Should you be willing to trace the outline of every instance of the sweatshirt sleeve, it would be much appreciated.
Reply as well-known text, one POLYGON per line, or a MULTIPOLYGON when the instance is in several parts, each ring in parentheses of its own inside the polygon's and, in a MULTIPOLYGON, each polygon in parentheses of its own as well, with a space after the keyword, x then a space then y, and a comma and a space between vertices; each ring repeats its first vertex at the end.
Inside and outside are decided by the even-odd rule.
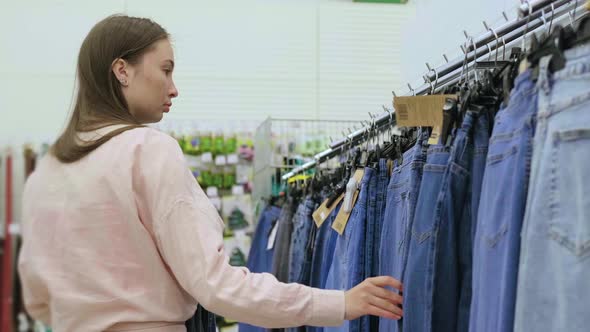
POLYGON ((188 169, 182 153, 176 141, 166 135, 157 133, 138 152, 138 194, 143 202, 141 204, 152 218, 154 236, 162 256, 181 286, 209 311, 238 321, 268 328, 289 327, 304 325, 319 326, 338 326, 343 323, 345 314, 344 292, 335 290, 321 290, 297 284, 283 284, 270 274, 252 273, 245 268, 231 266, 223 244, 223 221, 188 169))

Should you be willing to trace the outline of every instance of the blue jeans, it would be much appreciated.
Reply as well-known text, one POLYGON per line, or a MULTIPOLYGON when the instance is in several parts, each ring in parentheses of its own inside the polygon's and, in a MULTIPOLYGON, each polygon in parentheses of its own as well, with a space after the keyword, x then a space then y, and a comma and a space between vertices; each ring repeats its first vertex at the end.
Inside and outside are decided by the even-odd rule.
MULTIPOLYGON (((363 279, 372 277, 373 266, 374 262, 375 250, 378 246, 373 240, 375 236, 375 231, 377 220, 377 201, 379 176, 380 176, 378 169, 373 169, 374 175, 370 177, 368 188, 368 200, 366 217, 365 248, 364 246, 365 254, 365 259, 363 279)), ((361 331, 370 332, 371 330, 371 323, 378 322, 377 317, 365 316, 361 318, 361 331)))
MULTIPOLYGON (((322 289, 325 288, 327 276, 334 256, 334 251, 338 235, 339 234, 332 229, 332 224, 340 209, 341 203, 339 203, 317 231, 313 253, 311 275, 311 282, 309 286, 322 289)), ((319 332, 323 331, 323 327, 306 326, 306 332, 319 332)))
POLYGON ((532 152, 533 128, 537 111, 537 91, 530 77, 532 72, 526 71, 517 77, 508 105, 502 107, 496 117, 488 153, 479 207, 477 225, 474 242, 473 289, 470 322, 470 332, 507 332, 513 329, 521 228, 524 215, 532 152))
POLYGON ((376 202, 377 202, 376 215, 374 226, 374 236, 372 240, 374 244, 373 249, 374 253, 371 274, 373 276, 378 276, 380 273, 380 252, 381 236, 385 215, 385 209, 387 201, 387 190, 390 179, 389 171, 386 158, 381 158, 379 162, 376 202))
POLYGON ((474 138, 474 147, 473 160, 470 171, 471 175, 471 216, 472 220, 471 222, 472 242, 475 234, 482 186, 489 144, 490 134, 490 117, 486 112, 478 116, 473 134, 474 138))
POLYGON ((590 160, 590 45, 576 47, 565 52, 567 61, 564 69, 554 73, 552 78, 546 71, 547 60, 542 59, 540 74, 538 79, 539 103, 538 119, 534 141, 531 183, 523 228, 514 331, 588 331, 590 324, 588 305, 590 301, 590 290, 588 283, 590 271, 590 180, 588 169, 590 160))
MULTIPOLYGON (((262 213, 259 219, 248 257, 247 267, 252 272, 261 273, 265 272, 270 273, 272 269, 272 261, 274 249, 267 250, 268 238, 273 227, 278 221, 281 209, 275 206, 268 206, 262 213)), ((267 330, 265 328, 257 327, 251 325, 239 323, 239 332, 263 332, 267 330)))
POLYGON ((312 218, 312 213, 314 212, 317 205, 311 196, 307 196, 299 206, 293 220, 293 232, 291 236, 289 278, 289 282, 299 283, 309 285, 311 273, 311 262, 313 246, 311 244, 314 240, 315 230, 316 228, 312 218))
MULTIPOLYGON (((364 267, 365 259, 364 255, 365 239, 365 227, 367 212, 369 183, 376 170, 369 168, 365 168, 365 172, 361 184, 360 192, 356 203, 351 213, 350 218, 342 236, 338 236, 336 244, 334 256, 327 280, 326 285, 326 289, 333 289, 348 290, 360 283, 364 278, 364 267)), ((360 331, 361 325, 360 319, 347 321, 339 327, 327 327, 323 330, 332 332, 341 331, 360 331)))
POLYGON ((473 158, 473 139, 472 135, 476 114, 472 112, 467 112, 463 120, 462 126, 456 132, 451 150, 450 158, 443 177, 437 201, 434 229, 435 234, 434 279, 432 307, 423 308, 425 318, 431 315, 431 327, 426 331, 467 331, 471 298, 471 216, 469 212, 469 172, 473 158), (425 311, 432 310, 431 314, 425 311))
MULTIPOLYGON (((381 231, 379 271, 381 275, 390 276, 404 282, 408 251, 408 244, 417 198, 422 176, 422 170, 425 160, 424 145, 428 135, 424 132, 414 147, 404 153, 402 163, 394 168, 387 190, 387 201, 384 214, 384 220, 381 231)), ((379 331, 398 331, 398 321, 379 318, 379 331)))
MULTIPOLYGON (((435 210, 437 199, 439 195, 444 174, 450 157, 449 148, 442 145, 431 145, 428 150, 426 163, 423 168, 423 174, 416 206, 409 245, 406 272, 404 278, 404 318, 400 323, 403 327, 403 331, 428 331, 432 322, 431 316, 433 303, 434 271, 435 265, 434 257, 435 253, 436 238, 435 220, 439 217, 440 211, 435 210)), ((392 331, 388 329, 383 331, 392 331)))

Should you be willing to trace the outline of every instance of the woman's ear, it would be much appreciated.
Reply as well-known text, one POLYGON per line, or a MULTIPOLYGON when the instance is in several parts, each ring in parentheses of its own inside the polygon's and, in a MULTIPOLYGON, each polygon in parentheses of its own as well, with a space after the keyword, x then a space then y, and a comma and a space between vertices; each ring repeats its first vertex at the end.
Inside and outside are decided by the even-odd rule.
POLYGON ((115 76, 122 86, 128 86, 129 82, 129 74, 128 76, 129 64, 125 60, 118 58, 113 61, 112 66, 112 70, 115 76))

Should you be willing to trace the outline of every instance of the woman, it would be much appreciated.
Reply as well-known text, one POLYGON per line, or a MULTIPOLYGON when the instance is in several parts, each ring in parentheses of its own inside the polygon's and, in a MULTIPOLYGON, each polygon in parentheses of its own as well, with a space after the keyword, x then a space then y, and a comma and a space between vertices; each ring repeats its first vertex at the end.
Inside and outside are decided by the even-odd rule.
POLYGON ((172 138, 144 125, 160 121, 178 94, 172 78, 174 58, 168 34, 161 26, 147 19, 122 16, 112 16, 98 23, 83 41, 78 58, 78 91, 74 110, 68 126, 27 182, 23 200, 23 246, 18 267, 23 286, 26 307, 31 315, 53 327, 54 331, 185 331, 184 323, 193 313, 198 303, 212 312, 244 322, 271 328, 303 325, 338 326, 345 320, 369 314, 398 320, 401 316, 402 297, 384 287, 402 288, 397 280, 387 277, 371 278, 348 291, 314 289, 301 285, 280 283, 271 274, 257 274, 229 265, 222 238, 223 222, 189 171, 177 142, 172 138))

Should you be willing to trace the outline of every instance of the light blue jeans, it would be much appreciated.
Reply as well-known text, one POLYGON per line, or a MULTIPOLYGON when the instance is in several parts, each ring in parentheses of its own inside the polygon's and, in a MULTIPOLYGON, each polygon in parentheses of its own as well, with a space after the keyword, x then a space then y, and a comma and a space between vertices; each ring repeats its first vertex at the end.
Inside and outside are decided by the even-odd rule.
POLYGON ((515 302, 522 223, 524 218, 531 163, 534 123, 537 112, 537 89, 531 79, 530 69, 518 76, 508 104, 503 106, 496 116, 492 135, 490 139, 478 211, 478 216, 473 248, 472 298, 469 325, 469 332, 512 332, 514 321, 515 302))
POLYGON ((548 58, 543 59, 538 81, 539 99, 539 112, 535 138, 530 188, 523 228, 514 331, 518 332, 533 331, 564 331, 573 332, 590 330, 590 317, 588 307, 590 303, 590 61, 590 44, 566 51, 567 66, 551 76, 546 69, 548 58))

